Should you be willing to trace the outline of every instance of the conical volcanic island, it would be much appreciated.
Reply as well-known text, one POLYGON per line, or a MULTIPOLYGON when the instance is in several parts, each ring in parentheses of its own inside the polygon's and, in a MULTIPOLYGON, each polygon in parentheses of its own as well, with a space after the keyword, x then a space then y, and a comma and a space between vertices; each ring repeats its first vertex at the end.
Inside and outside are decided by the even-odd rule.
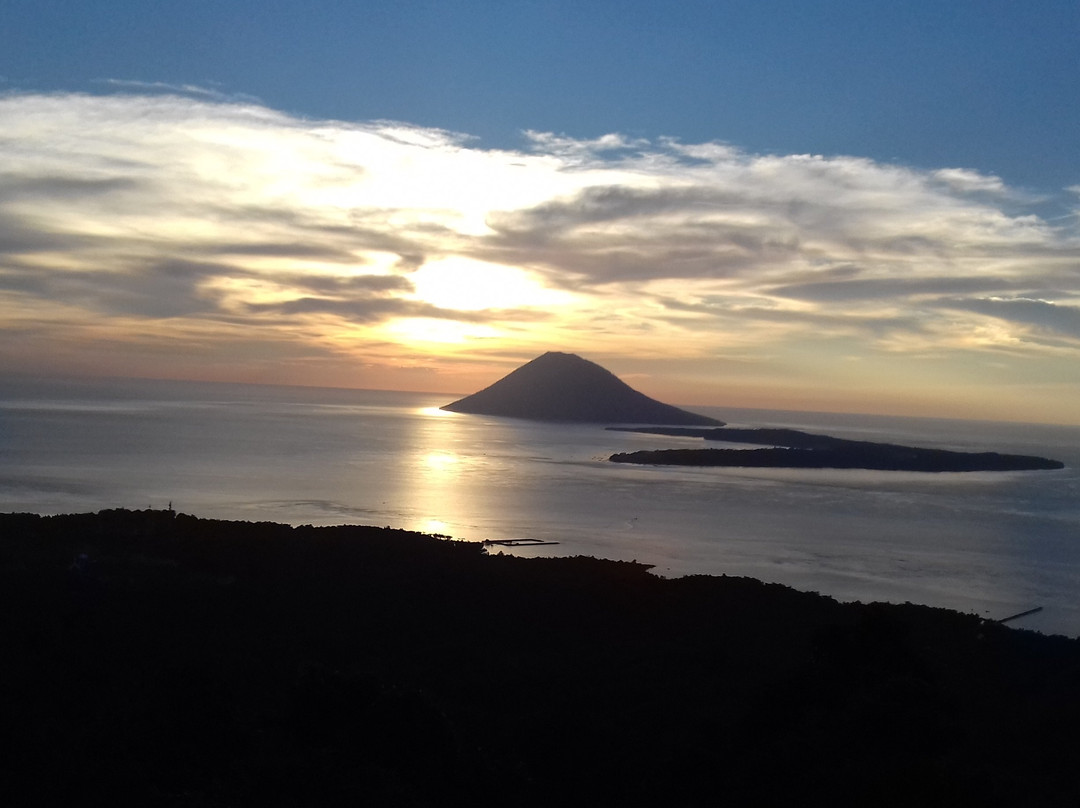
POLYGON ((547 352, 517 369, 483 390, 446 405, 441 409, 462 413, 510 417, 535 420, 592 423, 691 426, 722 426, 724 422, 657 401, 630 387, 606 369, 575 354, 556 352, 547 352))

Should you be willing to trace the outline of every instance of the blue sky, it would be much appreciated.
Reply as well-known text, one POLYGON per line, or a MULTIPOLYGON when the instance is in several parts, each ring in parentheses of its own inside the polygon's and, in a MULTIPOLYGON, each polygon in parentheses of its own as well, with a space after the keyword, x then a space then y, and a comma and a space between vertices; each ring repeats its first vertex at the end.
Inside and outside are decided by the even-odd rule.
POLYGON ((519 146, 522 128, 589 138, 612 132, 651 138, 666 135, 692 142, 720 140, 757 152, 847 154, 926 167, 966 167, 1000 176, 1009 183, 1050 192, 1080 182, 1080 3, 1059 0, 951 2, 632 2, 278 2, 108 0, 102 3, 7 0, 0 30, 0 76, 19 89, 101 91, 100 80, 117 79, 219 88, 223 93, 252 94, 273 108, 316 117, 350 120, 391 119, 474 134, 489 146, 519 146))
POLYGON ((1080 7, 1076 2, 429 2, 6 2, 0 12, 0 372, 88 373, 470 392, 546 349, 576 351, 602 363, 652 395, 679 402, 1076 422, 1080 399, 1080 7))

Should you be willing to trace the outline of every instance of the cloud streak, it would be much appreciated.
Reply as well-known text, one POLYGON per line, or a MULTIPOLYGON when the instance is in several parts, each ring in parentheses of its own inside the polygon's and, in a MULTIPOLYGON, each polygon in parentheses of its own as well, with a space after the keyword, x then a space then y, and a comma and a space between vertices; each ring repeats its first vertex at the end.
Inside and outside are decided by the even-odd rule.
POLYGON ((1033 327, 1039 332, 1047 332, 1068 338, 1080 339, 1080 307, 1062 305, 1043 300, 1023 298, 995 298, 984 298, 942 299, 936 303, 942 307, 974 312, 999 319, 1007 323, 1033 327))
MULTIPOLYGON (((1080 218, 1050 224, 1025 208, 1029 201, 995 177, 963 166, 921 170, 846 156, 759 155, 718 143, 651 142, 615 135, 589 140, 529 131, 521 150, 485 150, 463 134, 399 123, 305 120, 211 90, 112 81, 110 87, 140 94, 0 95, 0 313, 27 352, 8 348, 0 358, 15 370, 53 348, 77 357, 77 346, 58 346, 59 336, 110 324, 134 343, 167 344, 170 334, 198 332, 207 344, 234 345, 233 329, 246 329, 245 347, 260 340, 284 354, 321 357, 327 368, 391 366, 413 361, 458 368, 486 357, 506 363, 549 347, 577 348, 648 373, 656 367, 636 357, 666 357, 705 380, 710 357, 785 357, 791 384, 805 384, 842 362, 896 362, 897 384, 911 385, 916 359, 937 352, 960 364, 1006 353, 1025 361, 1080 359, 1080 218)), ((249 348, 233 357, 241 369, 249 348)))

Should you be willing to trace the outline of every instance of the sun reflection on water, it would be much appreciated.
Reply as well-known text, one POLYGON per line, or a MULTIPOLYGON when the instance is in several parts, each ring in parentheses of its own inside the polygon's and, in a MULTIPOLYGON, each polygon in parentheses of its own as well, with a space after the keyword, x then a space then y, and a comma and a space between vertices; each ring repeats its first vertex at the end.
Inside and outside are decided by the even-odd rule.
POLYGON ((439 407, 431 406, 418 409, 417 413, 423 416, 442 418, 451 418, 458 417, 459 414, 441 408, 439 407))
POLYGON ((454 469, 459 463, 461 459, 458 455, 444 451, 434 451, 423 456, 422 462, 430 471, 438 473, 452 473, 454 469))
POLYGON ((402 458, 405 488, 401 498, 408 503, 409 529, 461 538, 471 538, 469 526, 474 523, 475 511, 480 505, 475 498, 483 493, 478 488, 477 473, 482 474, 483 461, 472 451, 476 440, 475 425, 461 415, 430 406, 414 409, 415 418, 410 419, 413 431, 409 441, 410 453, 402 458))

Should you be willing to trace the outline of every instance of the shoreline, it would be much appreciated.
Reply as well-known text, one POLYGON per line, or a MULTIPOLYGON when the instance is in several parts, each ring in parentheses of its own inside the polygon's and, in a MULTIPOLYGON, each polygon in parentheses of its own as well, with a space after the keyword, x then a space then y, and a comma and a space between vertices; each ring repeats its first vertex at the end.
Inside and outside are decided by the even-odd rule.
POLYGON ((0 596, 5 602, 3 731, 18 752, 0 764, 4 784, 27 804, 55 802, 85 794, 179 805, 338 805, 364 800, 383 805, 647 805, 703 802, 934 805, 982 803, 1068 805, 1080 795, 1069 751, 1080 714, 1080 641, 1015 629, 971 615, 923 606, 849 603, 747 578, 701 576, 667 579, 650 574, 647 565, 590 558, 527 558, 483 552, 482 545, 396 529, 358 526, 320 527, 208 520, 167 511, 115 511, 63 516, 0 514, 0 596))

